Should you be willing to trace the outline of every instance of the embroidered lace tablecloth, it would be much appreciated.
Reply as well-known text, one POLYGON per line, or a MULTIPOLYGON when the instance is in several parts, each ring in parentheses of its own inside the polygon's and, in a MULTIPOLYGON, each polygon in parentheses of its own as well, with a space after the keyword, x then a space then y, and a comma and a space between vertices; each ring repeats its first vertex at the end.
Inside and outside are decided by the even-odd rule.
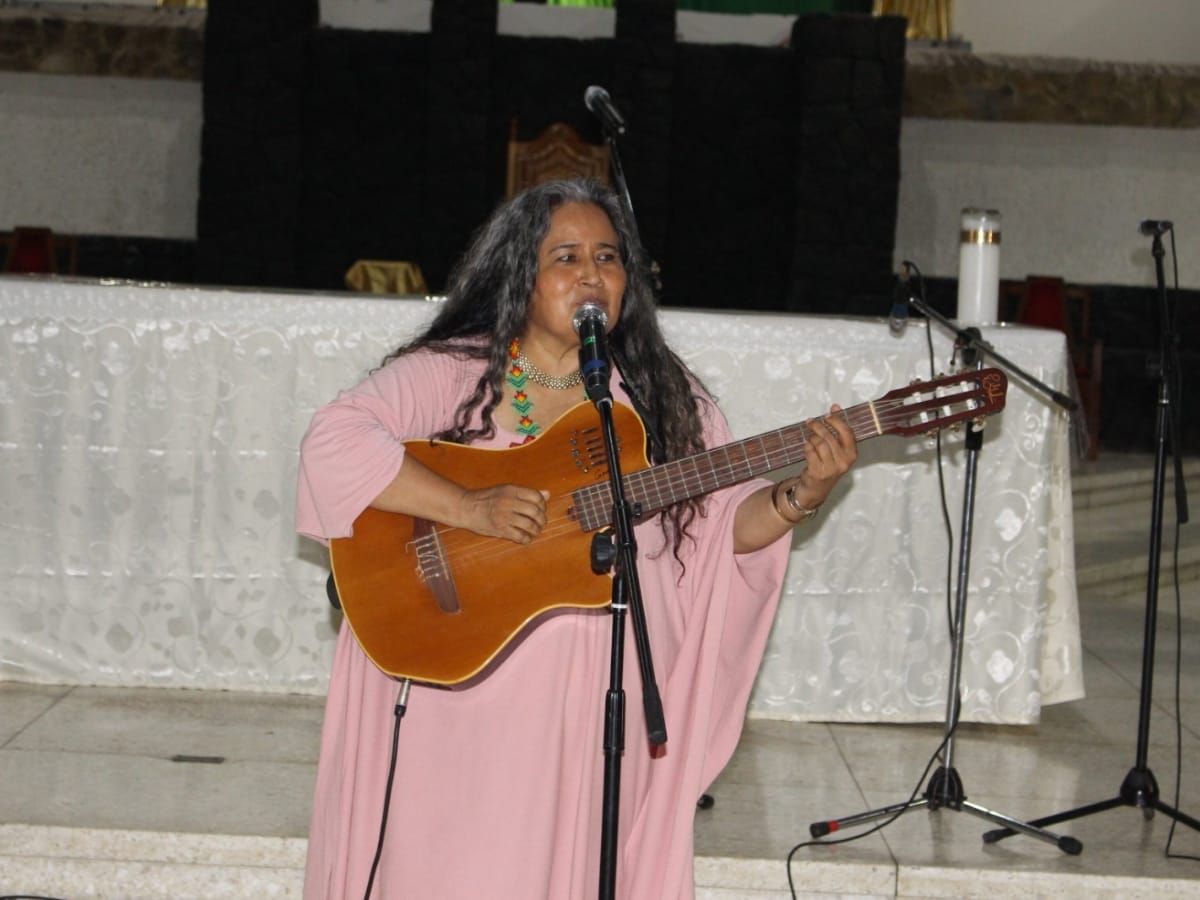
MULTIPOLYGON (((293 534, 292 516, 298 443, 314 409, 357 380, 431 316, 434 304, 418 299, 203 289, 0 277, 0 676, 14 680, 320 693, 326 685, 336 621, 323 589, 328 567, 322 548, 293 534)), ((819 528, 798 531, 781 609, 752 701, 753 716, 832 721, 940 721, 945 715, 949 664, 947 548, 932 439, 884 437, 861 445, 861 464, 820 513, 819 528)), ((978 469, 962 676, 963 720, 1034 723, 1042 705, 1083 695, 1072 535, 1068 417, 1012 378, 1005 412, 988 421, 978 469)), ((849 407, 931 374, 924 327, 916 322, 898 339, 880 319, 666 310, 662 322, 674 346, 717 395, 739 438, 819 414, 835 401, 849 407)), ((1061 334, 1034 329, 988 328, 983 333, 1011 361, 1066 392, 1070 378, 1061 334)), ((957 541, 966 457, 961 436, 946 435, 943 450, 948 512, 957 541)), ((934 326, 935 372, 950 371, 950 338, 934 326)))

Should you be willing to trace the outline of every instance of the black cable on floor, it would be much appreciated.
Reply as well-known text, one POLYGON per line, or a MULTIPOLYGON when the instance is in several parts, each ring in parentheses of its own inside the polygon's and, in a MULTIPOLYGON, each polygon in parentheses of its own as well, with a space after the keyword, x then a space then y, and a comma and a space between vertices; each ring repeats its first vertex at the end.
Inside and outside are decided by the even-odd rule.
POLYGON ((848 843, 859 840, 882 830, 908 811, 925 784, 931 770, 941 757, 947 743, 957 728, 957 720, 935 750, 920 777, 916 786, 903 807, 885 820, 862 832, 844 837, 829 840, 825 839, 816 839, 802 842, 794 846, 789 852, 786 858, 787 874, 790 894, 793 900, 798 900, 792 876, 791 865, 794 855, 801 849, 812 846, 830 846, 848 843))
MULTIPOLYGON (((1176 624, 1176 635, 1175 699, 1176 767, 1173 805, 1176 810, 1180 809, 1183 768, 1182 755, 1183 732, 1181 699, 1182 639, 1183 618, 1179 576, 1180 524, 1177 520, 1176 525, 1173 552, 1173 569, 1175 588, 1176 624)), ((1172 853, 1171 848, 1178 821, 1172 816, 1164 853, 1167 858, 1200 861, 1200 856, 1172 853)))

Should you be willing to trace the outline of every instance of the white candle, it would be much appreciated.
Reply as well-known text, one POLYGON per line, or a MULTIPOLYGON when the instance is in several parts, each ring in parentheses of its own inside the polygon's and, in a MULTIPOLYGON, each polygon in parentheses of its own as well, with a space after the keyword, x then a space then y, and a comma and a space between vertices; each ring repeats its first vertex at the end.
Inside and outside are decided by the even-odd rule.
POLYGON ((957 321, 964 325, 983 325, 996 323, 998 318, 1000 215, 998 211, 967 208, 962 210, 957 305, 957 321))

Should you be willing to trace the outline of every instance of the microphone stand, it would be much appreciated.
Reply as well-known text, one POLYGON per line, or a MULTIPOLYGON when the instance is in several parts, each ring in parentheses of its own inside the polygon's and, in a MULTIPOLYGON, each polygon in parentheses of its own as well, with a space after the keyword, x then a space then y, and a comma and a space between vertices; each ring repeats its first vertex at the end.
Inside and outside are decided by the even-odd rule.
MULTIPOLYGON (((967 425, 965 444, 967 454, 956 592, 946 713, 943 764, 932 774, 923 794, 906 801, 843 818, 815 822, 810 825, 811 837, 818 839, 847 826, 855 826, 886 817, 896 817, 911 810, 926 807, 933 811, 944 807, 957 812, 965 811, 1005 827, 1008 834, 1022 833, 1052 843, 1068 855, 1079 855, 1083 846, 1076 838, 1051 832, 1034 823, 1027 823, 968 801, 961 778, 953 764, 954 735, 957 727, 961 701, 960 688, 964 647, 969 565, 978 456, 982 445, 982 426, 967 425)), ((908 301, 929 318, 940 323, 956 334, 955 353, 960 354, 964 368, 980 367, 985 353, 1066 409, 1074 409, 1074 402, 1005 359, 983 340, 977 328, 961 328, 931 308, 915 293, 908 301)))
MULTIPOLYGON (((1180 372, 1176 353, 1177 337, 1172 331, 1170 317, 1167 312, 1161 231, 1153 231, 1152 253, 1155 261, 1158 310, 1158 359, 1150 362, 1151 373, 1159 379, 1156 421, 1155 469, 1153 486, 1139 713, 1135 762, 1123 781, 1115 797, 1035 820, 1035 824, 1051 824, 1092 814, 1124 805, 1142 809, 1145 819, 1151 818, 1156 810, 1200 832, 1200 821, 1164 803, 1160 798, 1157 780, 1147 764, 1155 651, 1158 587, 1159 583, 1167 434, 1169 428, 1174 462, 1176 519, 1180 525, 1188 521, 1186 490, 1183 477, 1178 413, 1171 390, 1180 372)), ((1011 835, 1009 829, 999 829, 984 834, 984 843, 993 843, 1011 835)))
MULTIPOLYGON (((606 118, 599 116, 604 136, 604 141, 609 150, 610 164, 615 189, 627 213, 634 238, 639 248, 645 251, 640 235, 617 143, 618 133, 606 118)), ((649 270, 655 291, 661 291, 662 287, 660 267, 656 261, 649 260, 649 270)))
MULTIPOLYGON (((612 598, 612 628, 609 688, 606 695, 604 737, 605 765, 602 810, 602 831, 599 888, 600 900, 614 900, 616 886, 620 784, 625 732, 625 697, 623 687, 624 646, 626 611, 632 612, 632 627, 639 660, 648 740, 652 746, 661 746, 667 742, 665 719, 653 665, 637 567, 637 549, 633 526, 638 511, 632 510, 626 498, 618 451, 619 446, 612 415, 613 401, 609 385, 610 367, 604 366, 602 379, 588 379, 586 392, 600 415, 608 467, 615 531, 615 553, 612 536, 602 532, 595 535, 592 545, 592 568, 598 575, 613 569, 612 598)), ((641 241, 616 143, 616 135, 602 118, 615 182, 626 209, 637 246, 641 249, 641 241)))
POLYGON ((601 420, 608 466, 616 545, 611 536, 602 532, 595 535, 592 546, 592 568, 598 575, 614 569, 612 589, 612 635, 609 689, 606 696, 604 739, 605 764, 600 879, 600 898, 610 900, 615 896, 621 766, 625 731, 623 677, 625 612, 632 612, 633 629, 641 666, 643 697, 649 742, 657 747, 667 741, 664 717, 654 673, 637 570, 637 552, 633 524, 636 513, 630 506, 625 494, 612 411, 613 399, 608 385, 609 369, 605 366, 603 379, 588 380, 587 397, 595 404, 601 420))

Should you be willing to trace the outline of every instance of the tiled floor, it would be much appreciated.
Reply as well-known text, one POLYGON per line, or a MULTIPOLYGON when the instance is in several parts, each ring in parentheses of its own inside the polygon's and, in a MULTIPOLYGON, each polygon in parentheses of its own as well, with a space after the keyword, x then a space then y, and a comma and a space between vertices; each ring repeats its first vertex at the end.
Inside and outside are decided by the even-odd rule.
MULTIPOLYGON (((0 893, 72 898, 298 897, 321 708, 319 698, 250 694, 32 686, 0 683, 0 893)), ((1079 856, 1025 835, 986 845, 980 837, 995 826, 967 811, 911 809, 879 832, 854 843, 796 848, 790 870, 799 897, 1200 897, 1200 861, 1165 857, 1172 818, 1124 805, 1054 827, 1084 843, 1079 856)), ((808 839, 810 824, 900 802, 929 784, 923 769, 944 735, 938 725, 830 725, 751 721, 735 759, 714 787, 715 807, 697 813, 697 895, 704 900, 784 900, 790 896, 785 861, 794 846, 808 839)), ((1028 727, 964 725, 956 735, 953 763, 970 801, 1022 821, 1114 797, 1136 760, 1146 595, 1113 578, 1080 591, 1088 699, 1045 708, 1041 725, 1028 727)), ((1184 580, 1181 661, 1176 650, 1176 605, 1170 568, 1162 572, 1146 763, 1157 778, 1162 801, 1200 819, 1200 580, 1184 580), (1177 659, 1183 724, 1179 731, 1183 785, 1176 805, 1177 735, 1175 708, 1177 659)), ((1082 584, 1086 541, 1109 542, 1102 561, 1113 559, 1123 529, 1128 557, 1144 556, 1142 528, 1129 528, 1129 515, 1076 516, 1082 584)), ((1200 831, 1182 823, 1175 830, 1173 852, 1200 858, 1200 831)))

